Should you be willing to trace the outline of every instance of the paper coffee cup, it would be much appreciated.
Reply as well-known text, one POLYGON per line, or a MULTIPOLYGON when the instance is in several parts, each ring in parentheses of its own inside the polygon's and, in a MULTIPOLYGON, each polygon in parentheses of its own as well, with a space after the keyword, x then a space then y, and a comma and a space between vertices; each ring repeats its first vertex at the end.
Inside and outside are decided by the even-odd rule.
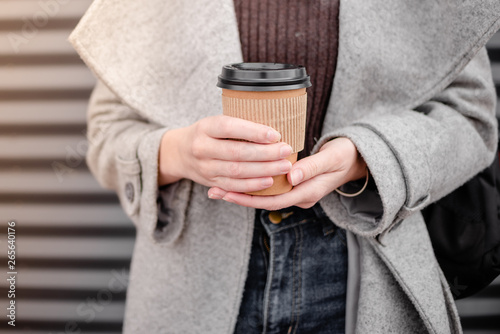
MULTIPOLYGON (((222 94, 223 114, 248 120, 269 126, 281 133, 281 141, 292 146, 292 155, 287 158, 293 165, 297 160, 297 155, 304 147, 306 121, 307 101, 306 88, 311 86, 310 80, 303 66, 273 63, 238 63, 224 66, 217 85, 222 88, 222 94)), ((293 187, 288 181, 286 175, 273 176, 273 186, 264 190, 250 193, 254 195, 276 195, 290 191, 293 187)))

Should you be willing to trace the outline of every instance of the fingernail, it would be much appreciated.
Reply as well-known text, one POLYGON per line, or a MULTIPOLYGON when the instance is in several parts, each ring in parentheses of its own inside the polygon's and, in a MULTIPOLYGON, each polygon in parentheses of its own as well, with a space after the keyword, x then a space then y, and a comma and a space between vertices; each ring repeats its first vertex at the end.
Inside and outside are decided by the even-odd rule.
POLYGON ((294 186, 301 182, 303 179, 303 173, 301 169, 297 169, 293 171, 291 175, 292 185, 294 186))
POLYGON ((269 130, 267 134, 267 139, 271 142, 276 142, 280 140, 281 138, 281 137, 280 133, 274 130, 269 130))
POLYGON ((221 200, 226 194, 227 193, 219 189, 215 188, 211 189, 209 191, 208 197, 211 199, 217 200, 221 200))
POLYGON ((269 187, 273 185, 273 180, 270 176, 269 178, 265 178, 261 179, 261 185, 264 187, 269 187))
POLYGON ((283 173, 287 173, 291 170, 292 166, 291 162, 287 160, 280 162, 280 171, 283 173))
POLYGON ((290 145, 286 145, 280 148, 280 158, 286 158, 291 155, 292 151, 292 147, 290 145))
POLYGON ((230 203, 235 203, 233 201, 225 196, 221 199, 223 200, 230 203))
POLYGON ((211 193, 210 195, 209 193, 209 197, 210 199, 219 200, 223 198, 219 195, 211 193))

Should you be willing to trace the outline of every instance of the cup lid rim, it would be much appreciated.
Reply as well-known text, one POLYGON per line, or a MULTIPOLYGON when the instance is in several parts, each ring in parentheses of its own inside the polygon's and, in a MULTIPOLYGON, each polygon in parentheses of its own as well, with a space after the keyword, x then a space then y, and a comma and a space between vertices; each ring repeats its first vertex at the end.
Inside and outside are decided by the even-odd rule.
POLYGON ((243 62, 230 64, 223 66, 222 71, 218 78, 217 86, 224 89, 251 91, 273 91, 297 89, 311 87, 310 76, 307 75, 305 67, 301 65, 288 64, 282 63, 247 63, 243 62))

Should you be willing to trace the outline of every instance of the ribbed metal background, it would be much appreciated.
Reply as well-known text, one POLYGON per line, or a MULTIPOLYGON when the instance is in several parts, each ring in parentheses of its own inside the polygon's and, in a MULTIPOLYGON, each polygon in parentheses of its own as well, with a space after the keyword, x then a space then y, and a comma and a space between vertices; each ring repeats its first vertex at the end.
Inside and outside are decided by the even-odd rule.
POLYGON ((135 231, 132 224, 122 211, 114 194, 101 188, 90 174, 84 161, 87 144, 85 139, 87 102, 95 80, 67 41, 67 37, 91 2, 87 0, 60 1, 56 0, 0 0, 0 198, 1 244, 0 257, 2 272, 0 303, 0 331, 7 333, 77 333, 120 333, 121 329, 129 264, 134 242, 135 231), (17 221, 17 279, 16 290, 17 318, 15 331, 7 325, 6 310, 7 302, 6 283, 6 223, 9 219, 17 221))
MULTIPOLYGON (((90 0, 0 0, 0 259, 2 272, 0 278, 0 332, 5 333, 85 333, 120 333, 123 317, 126 283, 135 234, 132 224, 122 211, 114 194, 101 188, 90 174, 84 160, 87 144, 85 138, 85 112, 88 98, 95 80, 68 43, 67 36, 91 2, 90 0), (17 278, 16 289, 17 320, 15 330, 8 326, 6 317, 7 297, 6 265, 7 261, 6 224, 10 220, 16 220, 17 246, 17 278)), ((500 279, 477 297, 458 302, 467 334, 500 333, 500 279)), ((488 45, 498 92, 500 87, 500 33, 488 45)))

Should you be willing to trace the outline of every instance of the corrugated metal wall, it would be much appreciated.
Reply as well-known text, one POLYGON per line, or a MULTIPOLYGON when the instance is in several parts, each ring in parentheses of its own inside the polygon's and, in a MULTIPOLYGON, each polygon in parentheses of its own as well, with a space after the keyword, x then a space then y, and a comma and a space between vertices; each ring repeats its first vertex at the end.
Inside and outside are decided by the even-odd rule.
POLYGON ((90 0, 0 0, 0 198, 1 244, 0 258, 2 271, 0 303, 0 332, 14 332, 7 322, 6 246, 7 220, 16 220, 16 296, 17 315, 15 333, 88 333, 92 332, 121 333, 128 269, 134 241, 135 232, 132 224, 122 211, 114 194, 101 188, 90 174, 84 161, 87 144, 85 139, 87 102, 95 80, 67 41, 67 37, 91 2, 90 0))
MULTIPOLYGON (((134 241, 134 227, 122 211, 114 194, 100 188, 89 172, 84 160, 87 144, 85 138, 85 111, 88 99, 95 80, 66 40, 70 32, 90 4, 91 0, 0 0, 0 254, 1 268, 0 294, 0 333, 119 333, 121 329, 129 263, 134 241), (16 221, 16 325, 15 330, 7 324, 8 289, 7 272, 7 221, 16 221)), ((500 279, 477 297, 458 302, 467 333, 500 333, 500 279)), ((500 33, 489 44, 496 84, 500 89, 500 33)))

